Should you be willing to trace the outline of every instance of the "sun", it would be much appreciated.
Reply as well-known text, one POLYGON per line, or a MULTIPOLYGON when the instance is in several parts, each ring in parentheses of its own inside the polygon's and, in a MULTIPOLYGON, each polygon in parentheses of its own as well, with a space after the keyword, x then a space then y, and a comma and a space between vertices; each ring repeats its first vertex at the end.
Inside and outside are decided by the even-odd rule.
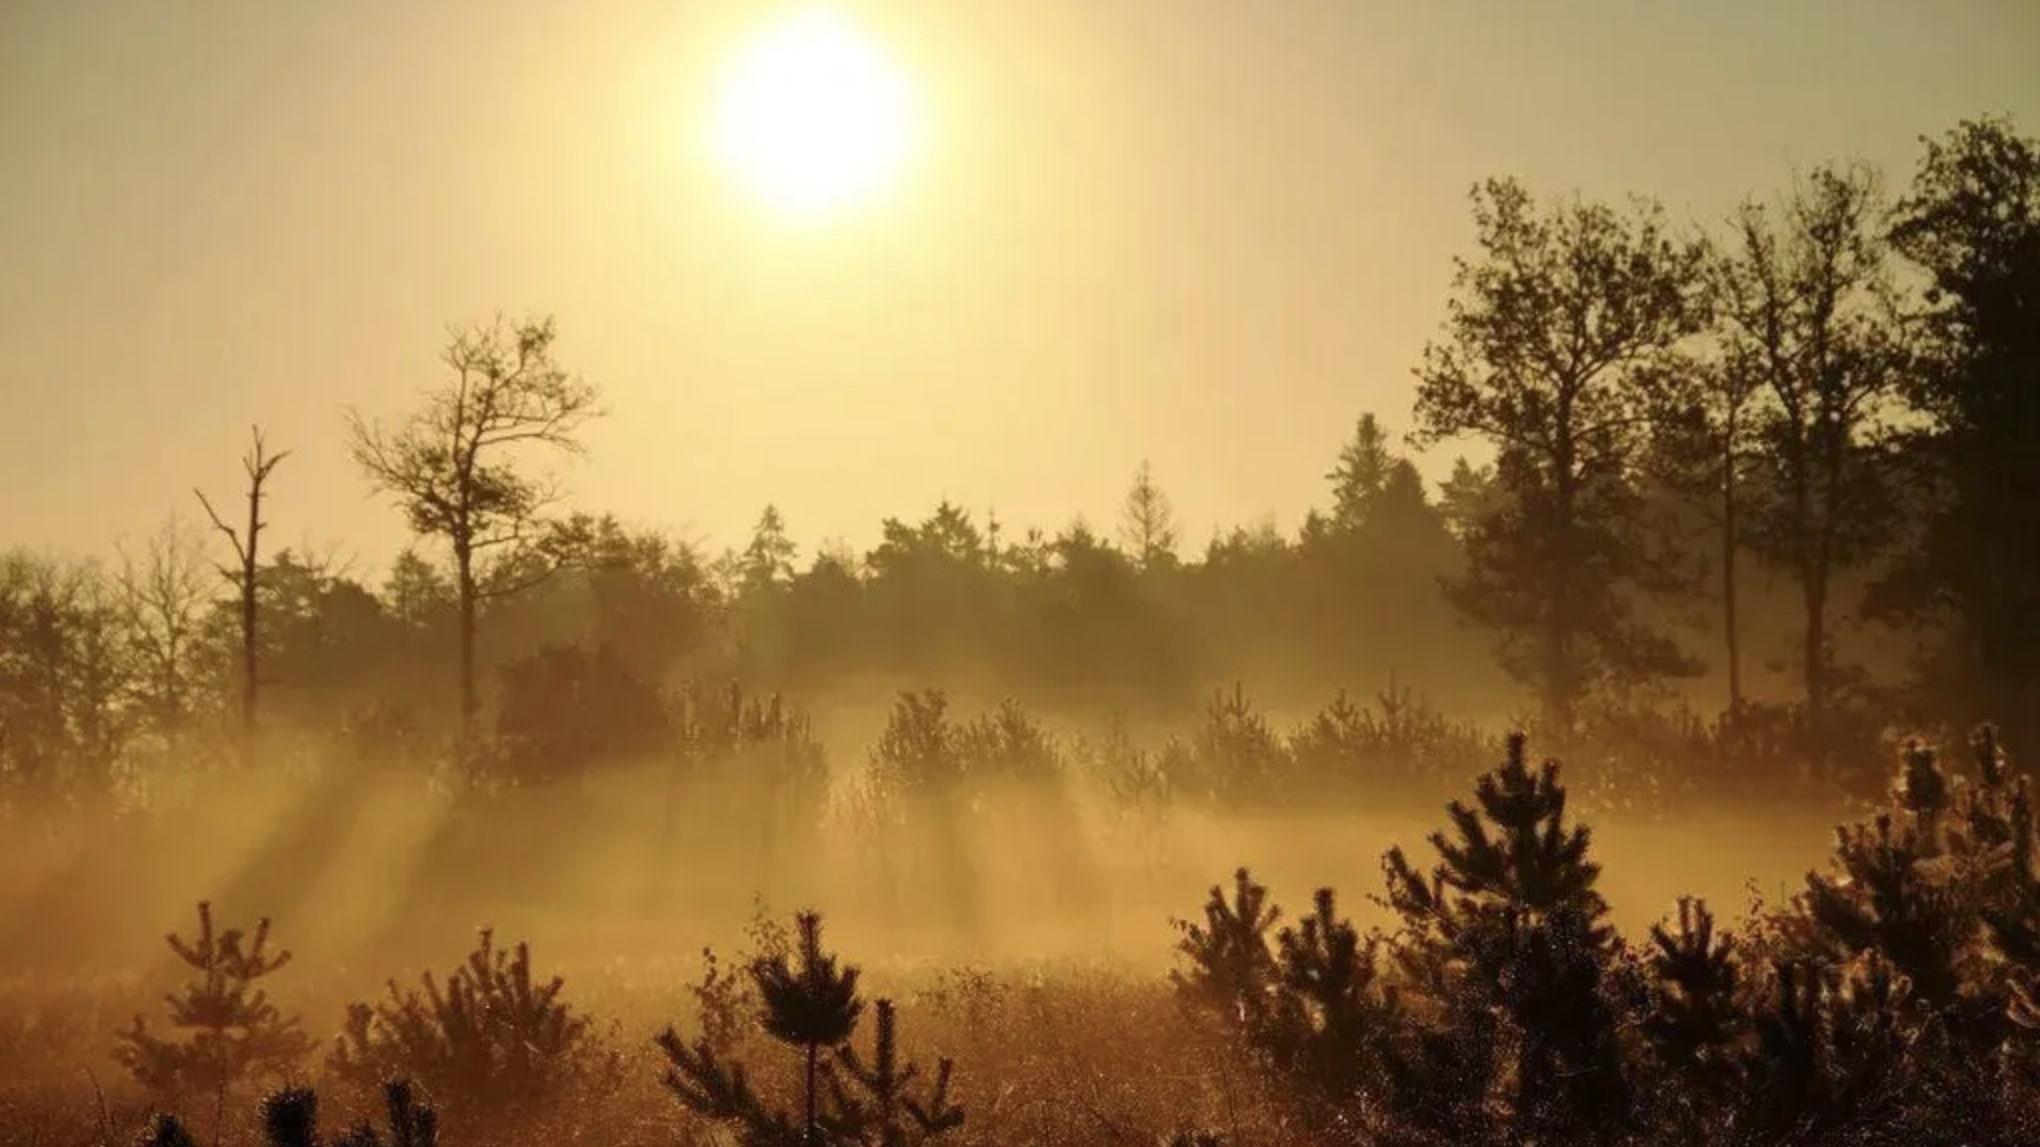
POLYGON ((712 140, 718 159, 744 190, 778 214, 804 220, 832 216, 871 201, 894 184, 918 141, 920 118, 916 95, 906 77, 866 31, 830 7, 799 8, 774 21, 740 49, 723 76, 715 105, 712 140))

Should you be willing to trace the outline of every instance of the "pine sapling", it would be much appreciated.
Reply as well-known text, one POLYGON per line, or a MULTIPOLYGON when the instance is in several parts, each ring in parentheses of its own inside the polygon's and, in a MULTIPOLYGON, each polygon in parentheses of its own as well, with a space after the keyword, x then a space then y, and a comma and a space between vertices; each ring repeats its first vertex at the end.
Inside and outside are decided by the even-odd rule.
POLYGON ((1245 867, 1236 870, 1231 900, 1218 885, 1211 887, 1202 925, 1179 919, 1172 922, 1180 935, 1177 950, 1190 966, 1170 973, 1179 994, 1193 1004, 1210 1010, 1248 1032, 1259 1030, 1267 1020, 1276 968, 1267 935, 1279 920, 1280 910, 1267 902, 1267 888, 1255 882, 1245 867))
MULTIPOLYGON (((1425 1010, 1460 1023, 1486 1011, 1507 1017, 1510 1039, 1466 1041, 1464 1035, 1433 1026, 1432 1037, 1400 1040, 1391 1076, 1419 1088, 1440 1054, 1510 1055, 1509 1070, 1457 1071, 1469 1084, 1490 1078, 1513 1079, 1515 1135, 1537 1137, 1616 1133, 1628 1098, 1612 1012, 1602 986, 1614 956, 1613 930, 1605 923, 1606 903, 1594 888, 1601 868, 1587 857, 1591 835, 1584 825, 1565 823, 1566 797, 1556 761, 1532 771, 1521 733, 1510 736, 1504 763, 1478 780, 1475 807, 1454 800, 1447 808, 1454 833, 1433 832, 1429 839, 1441 861, 1427 874, 1418 873, 1399 849, 1391 849, 1383 861, 1389 879, 1388 904, 1402 917, 1404 942, 1397 953, 1403 980, 1428 997, 1425 1010)), ((1411 1098, 1419 1108, 1461 1115, 1479 1104, 1470 1089, 1447 1096, 1411 1098)))
POLYGON ((388 1137, 384 1138, 371 1126, 364 1123, 335 1142, 334 1147, 437 1147, 438 1121, 436 1112, 419 1101, 409 1080, 397 1079, 386 1084, 384 1088, 385 1107, 388 1124, 388 1137))
POLYGON ((422 989, 402 990, 391 980, 383 1002, 350 1004, 346 1023, 328 1060, 333 1073, 360 1087, 376 1087, 393 1078, 414 1078, 443 1101, 489 1110, 523 1111, 540 1107, 574 1085, 592 1078, 598 1065, 589 1038, 589 1019, 562 1000, 564 981, 559 975, 542 982, 534 980, 529 946, 521 942, 508 952, 494 945, 492 931, 483 928, 476 949, 442 984, 429 970, 421 978, 422 989))
POLYGON ((796 1147, 807 1139, 807 1132, 786 1114, 766 1105, 750 1087, 745 1069, 741 1063, 725 1062, 712 1039, 705 1036, 689 1046, 670 1025, 654 1039, 670 1063, 663 1082, 683 1106, 707 1119, 741 1125, 749 1147, 796 1147))
POLYGON ((1369 1077, 1393 1010, 1393 999, 1377 987, 1379 938, 1363 939, 1351 921, 1338 917, 1333 889, 1318 890, 1312 914, 1278 935, 1279 962, 1278 1001, 1267 1042, 1279 1059, 1292 1065, 1334 1104, 1350 1102, 1369 1077))
POLYGON ((953 1064, 948 1058, 939 1059, 932 1087, 925 1097, 916 1095, 911 1086, 919 1074, 918 1064, 901 1064, 898 1057, 896 1008, 890 999, 876 1001, 876 1032, 873 1056, 868 1065, 847 1042, 837 1051, 827 1076, 834 1111, 823 1122, 834 1138, 866 1147, 903 1147, 932 1141, 962 1126, 965 1113, 948 1100, 953 1064), (846 1075, 862 1094, 860 1099, 845 1083, 846 1075))
POLYGON ((198 1147, 197 1141, 176 1116, 165 1113, 153 1117, 137 1141, 137 1147, 198 1147))
POLYGON ((1716 931, 1716 920, 1704 900, 1681 897, 1675 931, 1661 923, 1652 925, 1647 966, 1652 978, 1650 1008, 1642 1027, 1659 1059, 1690 1080, 1706 1095, 1717 1094, 1733 1080, 1735 1049, 1751 1023, 1738 994, 1740 970, 1734 955, 1734 937, 1716 931))
POLYGON ((226 1092, 248 1075, 284 1073, 311 1048, 295 1017, 284 1017, 257 982, 287 966, 291 953, 268 948, 270 920, 261 918, 252 934, 235 928, 217 932, 209 902, 198 904, 199 932, 189 943, 174 933, 165 938, 170 950, 197 976, 165 999, 171 1026, 189 1033, 184 1039, 155 1036, 138 1014, 115 1055, 144 1087, 159 1097, 211 1092, 224 1101, 226 1092))
MULTIPOLYGON (((389 1127, 388 1139, 366 1123, 332 1140, 329 1147, 437 1147, 437 1117, 432 1109, 418 1102, 409 1081, 396 1080, 384 1088, 389 1127)), ((292 1087, 273 1092, 261 1103, 260 1116, 264 1147, 324 1147, 318 1131, 318 1097, 312 1089, 292 1087)), ((197 1142, 173 1114, 158 1115, 138 1142, 141 1147, 198 1147, 197 1142)))
POLYGON ((851 965, 838 970, 837 957, 821 948, 821 916, 813 911, 798 914, 797 965, 784 953, 761 957, 753 963, 752 972, 763 1006, 762 1022, 768 1034, 785 1043, 802 1049, 805 1060, 805 1128, 808 1139, 818 1141, 817 1103, 821 1052, 844 1043, 851 1035, 864 1006, 855 993, 859 970, 851 965))

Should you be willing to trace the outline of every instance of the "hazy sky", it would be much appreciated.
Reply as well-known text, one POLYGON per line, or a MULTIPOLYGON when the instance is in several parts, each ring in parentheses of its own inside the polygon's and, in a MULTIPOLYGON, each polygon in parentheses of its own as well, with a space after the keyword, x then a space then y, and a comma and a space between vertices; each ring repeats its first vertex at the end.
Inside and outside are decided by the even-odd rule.
POLYGON ((606 389, 611 416, 589 432, 590 457, 564 469, 578 505, 739 545, 763 502, 778 502, 805 547, 826 536, 869 545, 884 514, 918 517, 944 495, 1019 526, 1112 521, 1129 473, 1146 456, 1200 546, 1214 525, 1274 515, 1286 528, 1324 494, 1323 473, 1362 409, 1406 425, 1412 363, 1442 314, 1450 257, 1469 243, 1465 189, 1483 175, 1515 172, 1542 189, 1658 193, 1681 218, 1716 220, 1742 194, 1778 187, 1796 166, 1853 155, 1909 172, 1919 136, 1988 110, 2040 132, 2040 3, 1270 3, 1092 0, 844 5, 898 61, 927 109, 925 146, 890 198, 827 226, 791 227, 745 198, 704 154, 708 108, 723 62, 782 5, 659 3, 0 2, 0 511, 0 545, 94 552, 194 503, 193 483, 230 497, 249 422, 295 453, 275 478, 274 540, 330 545, 377 565, 403 540, 401 518, 367 494, 341 446, 342 409, 395 414, 440 377, 435 357, 448 322, 503 311, 556 313, 563 361, 606 389))

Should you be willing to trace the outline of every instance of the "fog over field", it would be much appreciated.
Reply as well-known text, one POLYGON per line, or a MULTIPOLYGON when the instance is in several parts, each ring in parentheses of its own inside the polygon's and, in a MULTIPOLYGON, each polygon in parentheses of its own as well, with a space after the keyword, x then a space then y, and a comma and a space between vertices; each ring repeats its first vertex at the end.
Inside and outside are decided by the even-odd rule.
POLYGON ((1370 2, 753 0, 128 4, 15 0, 0 13, 0 463, 0 1147, 875 1147, 1148 1144, 1181 1147, 2025 1147, 2040 1137, 2040 500, 2040 9, 2001 3, 1402 5, 1370 2))

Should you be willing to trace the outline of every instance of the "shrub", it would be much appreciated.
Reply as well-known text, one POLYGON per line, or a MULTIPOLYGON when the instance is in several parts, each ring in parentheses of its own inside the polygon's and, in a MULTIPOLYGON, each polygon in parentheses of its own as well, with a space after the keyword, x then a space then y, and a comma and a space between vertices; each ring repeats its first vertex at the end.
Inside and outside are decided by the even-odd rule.
POLYGON ((1471 727, 1452 723, 1406 687, 1400 688, 1391 683, 1370 706, 1357 704, 1344 691, 1289 738, 1288 747, 1300 784, 1320 794, 1349 795, 1360 791, 1375 799, 1386 793, 1419 791, 1442 779, 1458 780, 1479 770, 1493 748, 1492 740, 1471 727))

